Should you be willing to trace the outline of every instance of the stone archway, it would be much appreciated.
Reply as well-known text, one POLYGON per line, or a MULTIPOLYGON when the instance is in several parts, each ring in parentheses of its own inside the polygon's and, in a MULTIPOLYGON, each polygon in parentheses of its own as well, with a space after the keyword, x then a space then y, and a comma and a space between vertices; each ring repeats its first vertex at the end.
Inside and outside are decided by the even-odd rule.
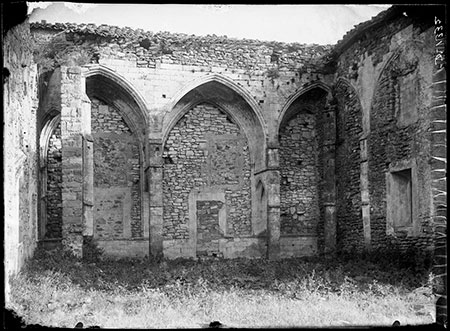
POLYGON ((38 236, 40 240, 45 241, 60 240, 62 236, 62 202, 61 189, 62 171, 61 148, 61 118, 59 114, 51 111, 46 121, 40 134, 39 144, 40 148, 39 159, 40 170, 39 175, 40 182, 39 186, 40 192, 39 197, 40 201, 39 208, 40 214, 38 236))
POLYGON ((219 74, 208 74, 197 79, 184 86, 171 100, 168 113, 164 116, 162 128, 162 140, 164 144, 171 129, 188 110, 193 105, 203 100, 222 105, 229 115, 232 118, 238 123, 249 140, 251 151, 251 159, 256 171, 258 171, 265 168, 266 160, 265 152, 267 136, 268 136, 267 129, 261 109, 249 92, 229 78, 219 74))
POLYGON ((148 242, 149 234, 148 209, 149 201, 147 185, 144 172, 146 148, 147 117, 145 105, 133 90, 132 86, 104 68, 94 68, 86 74, 86 93, 91 103, 91 113, 90 120, 91 128, 93 181, 92 232, 94 237, 107 254, 121 256, 143 256, 148 254, 149 247, 148 242))
POLYGON ((254 175, 256 164, 264 160, 265 132, 256 113, 240 94, 220 81, 212 80, 198 86, 181 97, 172 110, 163 121, 163 154, 164 166, 162 175, 163 199, 163 219, 162 230, 164 255, 169 257, 207 255, 221 256, 226 258, 240 256, 264 256, 266 252, 266 239, 257 238, 254 233, 255 222, 268 222, 257 217, 256 188, 254 175))
POLYGON ((279 117, 278 139, 279 147, 280 193, 280 246, 281 256, 292 256, 313 255, 319 249, 319 240, 325 241, 325 246, 332 246, 333 230, 329 225, 333 224, 334 210, 334 155, 333 151, 334 141, 328 138, 333 138, 334 122, 334 113, 326 108, 329 89, 326 85, 319 83, 308 87, 289 98, 279 117))

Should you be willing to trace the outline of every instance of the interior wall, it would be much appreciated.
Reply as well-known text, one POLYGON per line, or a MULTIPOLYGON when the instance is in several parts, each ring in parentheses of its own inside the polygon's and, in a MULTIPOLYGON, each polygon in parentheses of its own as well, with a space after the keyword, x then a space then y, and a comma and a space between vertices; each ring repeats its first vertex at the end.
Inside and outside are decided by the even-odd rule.
MULTIPOLYGON (((164 239, 189 239, 189 195, 192 190, 213 189, 224 193, 225 201, 197 201, 197 213, 196 217, 207 223, 204 213, 211 215, 209 221, 214 222, 214 216, 218 208, 218 203, 225 204, 226 212, 226 226, 219 237, 238 237, 252 235, 252 220, 250 178, 251 174, 248 142, 240 127, 220 107, 206 103, 200 103, 187 111, 170 132, 166 142, 163 155, 164 163, 163 177, 164 209, 164 239)), ((202 236, 203 226, 200 226, 198 236, 202 236)))

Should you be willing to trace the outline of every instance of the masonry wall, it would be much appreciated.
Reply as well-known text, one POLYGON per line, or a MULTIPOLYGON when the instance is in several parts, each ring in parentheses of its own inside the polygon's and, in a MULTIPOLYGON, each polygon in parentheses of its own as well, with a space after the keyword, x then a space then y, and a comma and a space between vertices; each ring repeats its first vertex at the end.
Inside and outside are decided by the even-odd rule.
POLYGON ((137 139, 122 117, 119 110, 92 96, 91 101, 91 125, 94 144, 94 198, 95 202, 94 217, 95 237, 101 240, 112 239, 135 238, 143 237, 143 223, 141 217, 140 162, 139 145, 137 139))
POLYGON ((33 34, 38 44, 46 46, 51 34, 56 34, 67 28, 69 32, 54 38, 49 47, 58 48, 60 44, 67 48, 63 56, 79 60, 83 58, 86 65, 99 64, 110 68, 128 80, 142 96, 148 106, 151 138, 159 139, 161 135, 163 119, 170 111, 180 94, 190 92, 185 88, 195 81, 214 74, 219 74, 230 79, 249 92, 263 114, 270 141, 276 141, 278 115, 288 98, 309 84, 318 81, 327 82, 331 77, 329 67, 323 67, 332 46, 309 45, 250 40, 240 40, 224 37, 211 36, 201 37, 178 34, 154 33, 115 27, 87 25, 59 24, 53 25, 49 24, 33 23, 33 34))
POLYGON ((337 248, 344 250, 359 250, 364 249, 364 239, 362 215, 361 184, 361 158, 360 139, 362 132, 362 113, 358 97, 353 89, 345 83, 338 85, 335 91, 335 97, 337 102, 336 131, 337 146, 336 151, 336 164, 337 228, 337 248))
POLYGON ((36 246, 37 234, 37 170, 37 143, 36 122, 37 100, 37 87, 36 80, 37 70, 32 58, 33 42, 30 36, 28 21, 9 30, 4 37, 2 45, 3 49, 3 131, 4 211, 4 253, 5 271, 4 275, 5 287, 5 302, 9 301, 9 277, 19 271, 25 260, 31 256, 36 246))
POLYGON ((368 144, 368 152, 372 159, 369 163, 369 181, 371 185, 370 193, 371 203, 375 207, 371 214, 371 224, 374 246, 383 246, 386 241, 386 234, 396 237, 402 246, 416 245, 421 248, 429 247, 432 241, 431 210, 430 170, 429 165, 431 146, 431 140, 428 128, 430 127, 429 113, 431 102, 430 90, 425 87, 431 83, 430 76, 432 69, 429 64, 424 61, 419 64, 418 51, 417 47, 403 51, 401 55, 386 67, 379 80, 379 84, 374 96, 371 117, 371 137, 368 144), (413 211, 411 229, 395 229, 395 224, 389 224, 389 217, 387 209, 390 202, 385 200, 396 198, 388 193, 386 187, 391 179, 385 177, 387 172, 411 168, 413 189, 412 205, 413 211))
POLYGON ((317 227, 319 216, 319 186, 318 188, 319 176, 317 166, 319 147, 318 137, 316 131, 316 115, 308 113, 299 113, 284 126, 280 132, 280 166, 281 184, 280 188, 281 212, 281 235, 317 235, 317 227))
POLYGON ((282 250, 286 250, 288 246, 293 246, 281 255, 291 256, 311 255, 323 250, 324 242, 324 193, 331 194, 330 188, 325 185, 324 172, 324 163, 321 159, 325 156, 324 144, 325 140, 324 129, 327 125, 325 113, 326 109, 326 92, 321 88, 314 88, 299 96, 287 109, 280 124, 279 141, 280 193, 280 229, 281 241, 289 244, 282 244, 282 250))
POLYGON ((248 143, 246 137, 234 121, 225 113, 216 106, 209 104, 202 103, 189 110, 178 122, 170 132, 164 147, 163 157, 164 161, 163 179, 164 209, 164 238, 170 240, 189 239, 189 222, 199 222, 197 234, 201 241, 211 236, 216 239, 217 249, 199 249, 207 254, 215 252, 217 256, 224 255, 218 252, 218 239, 226 237, 239 237, 252 235, 251 218, 250 164, 248 143), (189 195, 193 189, 203 189, 211 188, 224 193, 225 201, 207 200, 199 200, 195 202, 197 210, 196 220, 190 219, 189 210, 193 208, 189 203, 189 195), (218 232, 218 204, 226 209, 226 227, 218 232), (213 224, 210 229, 204 229, 207 223, 213 224))
POLYGON ((409 15, 389 19, 370 29, 356 41, 348 45, 338 59, 336 79, 342 78, 348 82, 349 88, 337 94, 341 117, 344 121, 338 119, 338 125, 341 129, 340 144, 337 155, 337 171, 341 174, 338 179, 338 206, 339 249, 345 250, 358 249, 364 244, 375 249, 395 246, 405 249, 413 247, 432 248, 430 169, 430 124, 431 90, 433 66, 433 48, 432 19, 427 22, 409 11, 409 15), (413 195, 413 220, 409 229, 394 228, 390 210, 400 207, 392 193, 392 174, 403 169, 412 169, 413 195), (350 98, 353 89, 356 94, 355 99, 350 98), (358 160, 361 163, 358 176, 358 160), (345 135, 351 132, 357 135, 345 135), (345 184, 339 184, 341 179, 345 184))
MULTIPOLYGON (((279 115, 288 99, 310 84, 319 81, 326 84, 331 77, 329 68, 323 66, 332 47, 315 45, 289 44, 251 40, 240 40, 213 36, 199 37, 180 34, 154 33, 104 26, 59 24, 55 25, 34 23, 33 34, 38 44, 50 49, 62 46, 65 50, 60 58, 78 62, 81 65, 98 65, 106 67, 125 79, 135 88, 146 104, 149 119, 148 134, 153 144, 162 140, 162 136, 175 105, 183 96, 192 92, 196 101, 200 100, 193 91, 211 94, 207 99, 223 99, 228 102, 227 107, 236 108, 230 112, 237 112, 245 123, 251 146, 263 152, 255 157, 251 166, 256 173, 267 168, 263 149, 266 143, 278 145, 278 129, 279 115), (233 82, 236 87, 220 90, 221 96, 213 96, 218 90, 202 90, 201 81, 215 74, 233 82), (240 89, 245 92, 241 96, 247 98, 239 101, 247 103, 245 112, 236 104, 238 100, 229 93, 240 89), (51 35, 59 33, 66 28, 67 33, 58 35, 52 39, 51 35), (247 112, 259 112, 259 116, 247 112)), ((186 229, 165 228, 165 251, 175 255, 180 253, 180 248, 170 240, 186 240, 186 229)), ((249 235, 261 229, 251 229, 251 218, 244 214, 241 220, 227 230, 231 235, 234 231, 249 235)), ((266 254, 259 242, 265 243, 266 239, 258 239, 235 247, 256 244, 255 255, 266 254)), ((155 204, 154 213, 162 213, 163 208, 174 208, 156 199, 151 203, 155 204)), ((227 243, 228 256, 236 256, 240 254, 233 251, 236 242, 230 239, 232 243, 227 243)), ((255 200, 250 208, 255 209, 250 213, 257 214, 255 200)), ((272 198, 271 203, 279 204, 279 198, 272 198)), ((299 247, 304 244, 296 241, 292 247, 299 247)), ((151 175, 150 184, 158 186, 151 175)), ((235 213, 237 218, 238 211, 233 211, 233 206, 228 216, 235 213)), ((255 190, 255 183, 251 183, 249 190, 255 190)), ((319 227, 320 220, 310 228, 319 227)), ((291 248, 289 254, 297 254, 291 248)), ((164 223, 167 217, 165 213, 164 223)))
MULTIPOLYGON (((281 235, 295 236, 302 232, 317 236, 317 247, 327 246, 331 240, 324 237, 325 220, 336 212, 338 249, 348 250, 386 246, 393 240, 405 248, 411 243, 426 242, 430 228, 425 222, 430 215, 428 154, 429 146, 427 108, 429 104, 430 64, 433 35, 430 24, 411 15, 397 16, 393 19, 387 15, 382 24, 376 24, 349 42, 338 43, 335 67, 329 62, 331 46, 306 45, 231 39, 213 36, 198 37, 179 34, 155 33, 105 26, 37 23, 33 25, 33 34, 39 45, 50 40, 49 48, 65 45, 64 57, 80 65, 105 67, 132 86, 148 113, 148 136, 153 147, 163 144, 163 136, 176 108, 186 106, 189 100, 201 100, 202 93, 217 93, 216 86, 205 87, 209 77, 221 77, 235 92, 239 90, 247 103, 257 115, 246 126, 262 131, 273 161, 259 156, 250 166, 255 173, 267 170, 269 162, 275 177, 281 172, 280 197, 275 192, 270 201, 273 212, 281 206, 281 235), (295 143, 294 135, 309 135, 302 127, 302 120, 295 124, 283 123, 281 136, 277 125, 285 120, 279 114, 298 92, 315 83, 325 86, 337 85, 334 94, 336 105, 325 108, 326 91, 320 98, 325 102, 318 108, 315 132, 318 144, 315 180, 312 171, 299 168, 298 162, 308 163, 312 156, 307 146, 295 143), (392 203, 388 203, 392 188, 387 177, 409 163, 414 164, 416 220, 411 231, 395 231, 389 219, 392 203), (393 56, 405 53, 398 58, 401 64, 419 58, 416 69, 397 78, 386 72, 396 71, 393 56), (334 125, 334 107, 336 111, 337 137, 335 154, 334 138, 328 139, 334 125), (317 196, 317 205, 309 204, 312 195, 317 196), (280 143, 280 164, 276 158, 276 150, 280 143), (311 181, 316 181, 316 186, 307 186, 311 181), (302 203, 311 209, 303 211, 302 203), (297 153, 298 149, 307 148, 303 153, 297 153), (65 29, 66 33, 52 37, 65 29), (415 51, 404 53, 408 48, 415 51)), ((189 229, 181 220, 186 219, 186 192, 180 193, 183 189, 174 189, 174 195, 180 195, 167 207, 173 215, 164 212, 164 246, 175 255, 183 251, 174 240, 187 240, 189 229)), ((200 203, 210 222, 219 222, 220 216, 208 206, 221 209, 218 199, 216 203, 200 203)), ((166 204, 158 199, 152 199, 152 213, 158 218, 166 204)), ((233 226, 226 232, 251 233, 248 222, 242 219, 238 228, 233 226)), ((165 175, 172 171, 173 161, 166 150, 163 164, 165 175)), ((150 186, 159 187, 160 170, 155 170, 149 181, 150 186)), ((239 102, 224 89, 219 92, 230 97, 230 104, 239 102)), ((250 149, 258 143, 251 134, 248 141, 250 149)), ((306 104, 314 99, 314 95, 306 95, 301 101, 306 104)), ((152 167, 160 169, 158 156, 152 167)), ((227 97, 208 96, 209 101, 227 97)), ((292 237, 282 247, 291 246, 292 237)), ((304 243, 295 242, 294 248, 304 243)), ((255 191, 255 182, 249 188, 255 191)), ((274 183, 271 192, 277 191, 274 183)))
POLYGON ((61 145, 61 124, 58 124, 51 135, 49 141, 47 153, 47 180, 46 195, 47 199, 46 201, 47 219, 45 233, 45 239, 52 239, 61 238, 62 234, 61 232, 62 218, 62 203, 61 184, 62 180, 61 145))

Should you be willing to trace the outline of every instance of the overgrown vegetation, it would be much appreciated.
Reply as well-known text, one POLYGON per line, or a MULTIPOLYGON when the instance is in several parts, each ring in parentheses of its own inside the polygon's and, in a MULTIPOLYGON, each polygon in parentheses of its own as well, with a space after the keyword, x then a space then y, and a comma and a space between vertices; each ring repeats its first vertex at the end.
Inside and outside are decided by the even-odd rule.
POLYGON ((53 36, 49 41, 38 44, 34 51, 34 60, 37 64, 40 75, 48 72, 52 72, 54 69, 63 65, 70 66, 80 66, 91 63, 92 60, 95 56, 94 51, 92 49, 79 45, 75 45, 72 41, 67 41, 64 34, 63 34, 53 36))
POLYGON ((150 259, 126 259, 114 260, 100 257, 96 252, 87 259, 78 259, 64 252, 38 250, 23 272, 12 280, 12 308, 29 323, 62 327, 73 327, 80 321, 86 326, 138 328, 183 327, 203 327, 216 319, 226 326, 239 327, 339 326, 352 325, 391 325, 396 320, 404 324, 421 324, 434 322, 434 305, 431 287, 432 277, 426 265, 417 256, 412 259, 417 262, 398 263, 405 260, 397 256, 382 260, 378 257, 366 254, 354 260, 347 256, 331 259, 309 258, 275 261, 242 259, 197 261, 180 259, 158 263, 150 259))

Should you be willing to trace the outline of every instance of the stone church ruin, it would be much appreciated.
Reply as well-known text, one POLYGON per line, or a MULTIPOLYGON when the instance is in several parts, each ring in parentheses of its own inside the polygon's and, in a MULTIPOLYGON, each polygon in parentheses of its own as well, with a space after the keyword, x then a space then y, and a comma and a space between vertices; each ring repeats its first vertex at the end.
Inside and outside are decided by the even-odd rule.
POLYGON ((446 209, 445 198, 435 192, 446 191, 445 111, 445 73, 436 57, 435 8, 394 6, 348 32, 336 45, 289 44, 212 36, 201 37, 170 33, 154 33, 102 25, 50 24, 45 22, 16 25, 4 38, 4 66, 9 74, 4 80, 5 256, 7 275, 16 272, 38 244, 51 248, 59 244, 82 257, 84 240, 92 238, 109 256, 184 258, 211 256, 223 258, 247 257, 272 259, 380 249, 393 244, 403 248, 435 249, 436 225, 446 209))

